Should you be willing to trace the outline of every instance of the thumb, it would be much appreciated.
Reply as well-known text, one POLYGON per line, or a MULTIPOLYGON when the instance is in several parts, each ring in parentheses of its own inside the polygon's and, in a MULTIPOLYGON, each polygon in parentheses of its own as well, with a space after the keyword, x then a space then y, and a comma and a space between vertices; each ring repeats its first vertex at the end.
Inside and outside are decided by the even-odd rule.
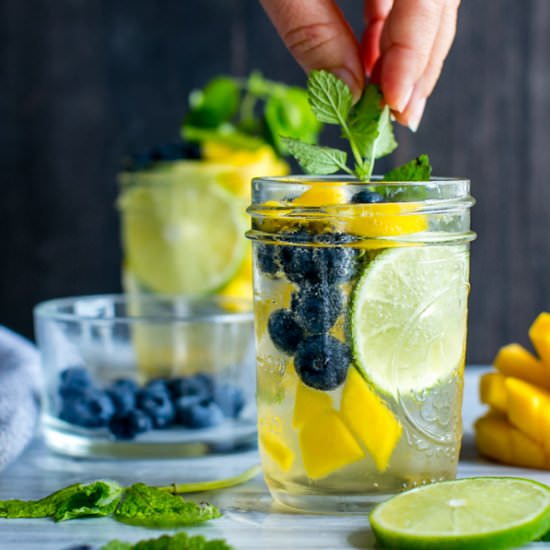
POLYGON ((301 66, 308 72, 314 69, 326 69, 346 82, 356 100, 360 97, 365 81, 359 45, 350 27, 339 8, 333 0, 260 0, 263 6, 290 52, 301 66))

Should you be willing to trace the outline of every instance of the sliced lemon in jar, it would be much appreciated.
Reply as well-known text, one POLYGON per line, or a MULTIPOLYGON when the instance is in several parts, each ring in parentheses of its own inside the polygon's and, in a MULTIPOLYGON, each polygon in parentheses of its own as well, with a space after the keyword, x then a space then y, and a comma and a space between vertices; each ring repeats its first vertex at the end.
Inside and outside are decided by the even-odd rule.
POLYGON ((444 246, 424 246, 388 249, 380 253, 367 265, 353 292, 351 311, 352 346, 355 365, 376 390, 394 397, 429 388, 446 379, 463 366, 466 332, 468 285, 468 250, 466 245, 448 245, 444 246))

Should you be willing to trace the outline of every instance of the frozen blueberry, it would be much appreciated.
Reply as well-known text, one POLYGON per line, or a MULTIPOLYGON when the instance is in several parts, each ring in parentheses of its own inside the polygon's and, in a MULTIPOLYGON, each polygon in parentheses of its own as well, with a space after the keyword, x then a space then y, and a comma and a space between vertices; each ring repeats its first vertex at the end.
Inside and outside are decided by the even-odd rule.
POLYGON ((213 393, 213 400, 220 408, 225 416, 229 418, 237 418, 244 407, 245 403, 244 393, 241 388, 233 384, 227 383, 220 383, 215 385, 213 393))
POLYGON ((299 290, 293 293, 291 303, 291 309, 297 322, 307 333, 314 334, 328 332, 334 324, 339 316, 342 308, 343 300, 341 291, 337 286, 320 283, 321 284, 306 285, 302 286, 299 290))
POLYGON ((181 397, 178 401, 176 405, 178 412, 178 422, 187 428, 196 429, 211 427, 221 424, 224 420, 224 415, 218 404, 208 400, 199 400, 194 397, 181 397))
POLYGON ((173 423, 175 414, 174 407, 168 391, 159 390, 157 386, 152 389, 147 387, 137 391, 136 400, 137 407, 149 416, 155 428, 163 428, 167 427, 173 423))
POLYGON ((138 385, 134 380, 128 379, 118 379, 111 384, 106 390, 106 391, 111 398, 118 414, 134 409, 136 402, 136 393, 138 389, 138 385))
POLYGON ((158 392, 168 394, 170 393, 169 386, 169 381, 165 379, 161 378, 156 378, 148 381, 146 385, 145 384, 145 388, 151 392, 158 392))
POLYGON ((134 439, 138 434, 146 432, 152 429, 153 425, 151 418, 144 412, 138 409, 132 409, 114 415, 110 420, 109 425, 109 429, 116 439, 134 439))
POLYGON ((296 321, 291 311, 284 309, 280 309, 271 313, 268 323, 268 331, 271 339, 276 348, 285 353, 292 355, 296 350, 299 344, 302 340, 304 336, 304 331, 296 321))
POLYGON ((347 345, 328 334, 309 336, 298 347, 294 360, 295 370, 302 381, 310 387, 324 391, 335 389, 344 382, 351 359, 351 352, 347 345))
POLYGON ((177 399, 184 396, 196 396, 200 399, 206 399, 211 397, 212 389, 212 385, 210 379, 201 374, 185 377, 181 377, 170 380, 169 385, 169 389, 173 399, 177 399))
POLYGON ((60 379, 59 392, 61 396, 68 396, 79 393, 93 386, 93 382, 89 372, 85 367, 71 367, 64 370, 60 373, 60 379))
POLYGON ((279 246, 270 244, 259 244, 256 245, 256 257, 259 269, 263 273, 270 276, 276 275, 280 268, 279 257, 279 246))
POLYGON ((380 194, 374 191, 369 190, 365 189, 354 194, 351 198, 352 203, 360 204, 379 203, 384 202, 384 197, 380 194))
POLYGON ((101 427, 107 425, 115 410, 114 404, 109 396, 106 392, 93 387, 89 387, 78 394, 71 395, 62 399, 61 409, 59 416, 62 420, 84 427, 101 427))
POLYGON ((357 251, 353 248, 337 246, 330 246, 326 247, 314 248, 314 257, 316 262, 319 267, 319 281, 331 284, 349 281, 355 275, 357 268, 357 251))

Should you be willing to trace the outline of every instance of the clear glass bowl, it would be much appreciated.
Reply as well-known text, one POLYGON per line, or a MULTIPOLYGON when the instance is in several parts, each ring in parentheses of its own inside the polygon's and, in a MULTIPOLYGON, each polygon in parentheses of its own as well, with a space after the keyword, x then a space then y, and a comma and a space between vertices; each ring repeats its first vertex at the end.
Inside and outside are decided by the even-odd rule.
POLYGON ((74 456, 119 457, 129 458, 194 456, 216 452, 229 452, 250 447, 256 443, 256 428, 254 399, 255 375, 253 316, 250 302, 235 299, 213 298, 192 300, 172 297, 147 296, 99 295, 51 300, 37 305, 34 312, 36 333, 46 379, 43 401, 43 427, 46 443, 54 451, 74 456))

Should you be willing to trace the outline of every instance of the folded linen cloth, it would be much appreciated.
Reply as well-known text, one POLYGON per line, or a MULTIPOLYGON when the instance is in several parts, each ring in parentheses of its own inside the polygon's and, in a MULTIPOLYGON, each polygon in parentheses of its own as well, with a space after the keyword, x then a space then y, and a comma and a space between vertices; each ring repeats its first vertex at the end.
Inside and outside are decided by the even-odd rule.
POLYGON ((18 456, 32 438, 37 424, 39 409, 39 400, 42 382, 42 374, 38 350, 30 341, 7 329, 0 326, 0 470, 18 456))

